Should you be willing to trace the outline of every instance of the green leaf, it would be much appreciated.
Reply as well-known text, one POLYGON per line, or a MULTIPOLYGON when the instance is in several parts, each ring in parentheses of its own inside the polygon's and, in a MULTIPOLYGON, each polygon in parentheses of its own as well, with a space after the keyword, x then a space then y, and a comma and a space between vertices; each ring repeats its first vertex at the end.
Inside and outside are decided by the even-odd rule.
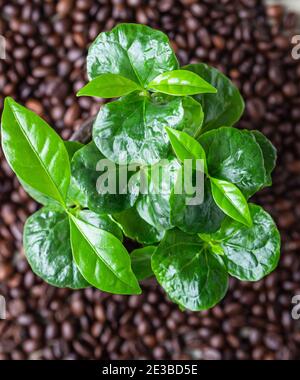
MULTIPOLYGON (((80 205, 83 207, 87 207, 87 203, 85 201, 85 197, 81 194, 79 189, 77 188, 76 187, 71 176, 71 180, 68 192, 67 203, 69 207, 75 204, 80 205)), ((81 149, 84 145, 76 141, 64 141, 64 143, 68 153, 70 162, 77 151, 81 149)))
POLYGON ((255 130, 253 131, 248 132, 251 133, 260 147, 262 151, 264 160, 264 165, 266 172, 266 181, 265 186, 270 186, 272 185, 272 181, 271 174, 274 169, 276 165, 276 161, 277 157, 276 149, 273 145, 261 132, 255 130))
POLYGON ((66 287, 75 289, 88 287, 89 285, 80 273, 74 261, 71 249, 70 240, 70 229, 67 214, 61 210, 59 211, 50 207, 44 207, 27 219, 24 229, 24 242, 25 254, 33 271, 46 282, 54 286, 65 288, 66 287))
POLYGON ((143 167, 141 170, 141 180, 147 183, 147 194, 140 194, 136 203, 136 207, 139 214, 147 223, 153 226, 158 230, 161 231, 172 228, 173 226, 170 219, 170 199, 173 187, 176 180, 180 165, 176 158, 170 158, 150 167, 143 167))
MULTIPOLYGON (((196 197, 195 191, 193 194, 188 194, 184 191, 183 194, 177 194, 173 191, 170 199, 171 215, 171 224, 179 228, 183 231, 190 234, 200 233, 211 233, 217 231, 221 226, 221 224, 225 216, 224 214, 215 203, 211 193, 211 188, 209 179, 206 178, 204 182, 204 189, 203 187, 204 194, 203 203, 196 205, 189 205, 188 201, 192 198, 196 197)), ((178 176, 178 180, 182 180, 183 176, 178 176)), ((195 175, 195 171, 194 173, 193 180, 194 182, 195 175)))
POLYGON ((280 235, 274 222, 270 215, 259 206, 250 203, 249 207, 253 222, 252 227, 248 227, 237 222, 229 218, 225 219, 220 230, 210 236, 211 240, 215 243, 219 244, 222 248, 224 253, 224 260, 230 274, 235 277, 241 280, 252 281, 258 281, 275 269, 278 263, 280 255, 280 235))
POLYGON ((81 210, 77 211, 75 216, 79 219, 99 229, 101 229, 111 233, 112 234, 116 237, 122 242, 123 240, 123 234, 121 229, 115 221, 108 215, 104 214, 100 215, 95 213, 95 212, 88 210, 81 210))
POLYGON ((127 237, 138 242, 142 244, 152 244, 158 242, 163 238, 165 231, 161 229, 157 229, 151 225, 141 218, 137 211, 135 207, 126 210, 118 214, 114 214, 113 217, 120 226, 127 237))
POLYGON ((248 132, 229 127, 223 127, 218 129, 207 132, 199 137, 199 141, 206 153, 208 172, 212 177, 224 180, 235 184, 242 192, 247 199, 261 188, 265 184, 266 178, 266 173, 264 167, 264 161, 262 152, 259 146, 248 132))
POLYGON ((134 91, 141 90, 143 89, 136 83, 129 79, 117 74, 106 73, 98 76, 78 91, 77 96, 88 96, 104 98, 114 98, 126 95, 134 91))
MULTIPOLYGON (((119 166, 112 163, 110 174, 112 177, 116 177, 115 187, 116 193, 114 194, 99 192, 97 190, 97 182, 107 171, 106 167, 104 171, 97 170, 97 164, 105 158, 97 148, 93 142, 91 142, 75 153, 71 163, 72 173, 72 190, 71 195, 73 200, 97 213, 109 213, 120 212, 127 208, 130 208, 134 203, 138 195, 128 191, 127 194, 122 194, 126 189, 121 188, 121 192, 119 188, 119 166), (116 171, 112 170, 114 166, 116 171)), ((128 176, 129 178, 132 173, 129 173, 128 176)), ((109 164, 108 160, 104 161, 109 164)))
POLYGON ((192 72, 184 70, 175 70, 173 71, 165 72, 159 75, 151 81, 148 85, 148 89, 152 90, 157 91, 171 95, 179 96, 192 95, 203 93, 215 93, 218 91, 213 86, 198 75, 192 72))
POLYGON ((201 103, 205 116, 202 131, 203 132, 223 126, 233 126, 240 118, 244 111, 245 106, 243 99, 235 85, 226 76, 216 69, 205 64, 201 63, 202 64, 191 64, 184 67, 183 69, 196 73, 217 89, 217 94, 208 94, 196 95, 195 98, 201 103))
POLYGON ((175 55, 169 43, 168 37, 161 32, 144 25, 132 24, 119 24, 110 31, 101 33, 92 44, 89 49, 87 60, 87 69, 89 78, 92 79, 104 73, 111 73, 121 75, 139 84, 144 87, 154 78, 158 75, 166 71, 174 70, 178 68, 178 63, 175 55))
POLYGON ((156 248, 155 246, 147 246, 142 248, 136 249, 132 251, 130 255, 131 259, 133 272, 134 272, 138 280, 141 281, 154 275, 151 266, 151 258, 156 248))
POLYGON ((231 183, 227 181, 221 180, 211 177, 210 177, 212 193, 214 199, 216 203, 222 211, 233 219, 245 225, 251 227, 252 223, 251 217, 247 201, 238 187, 231 183))
POLYGON ((97 228, 70 214, 71 240, 72 249, 75 261, 84 278, 95 287, 103 291, 118 294, 140 294, 141 291, 136 278, 131 269, 130 257, 127 251, 118 238, 109 232, 102 229, 97 228))
MULTIPOLYGON (((194 137, 198 136, 201 130, 202 125, 204 117, 204 115, 201 104, 191 97, 189 95, 184 97, 180 98, 181 103, 184 111, 182 123, 182 130, 187 133, 191 136, 194 137)), ((167 105, 173 102, 174 98, 173 96, 157 92, 158 93, 151 93, 150 97, 152 102, 158 105, 167 105)))
POLYGON ((205 152, 200 143, 188 134, 184 132, 173 129, 167 127, 166 130, 168 134, 173 150, 177 157, 183 164, 185 160, 203 160, 205 173, 207 173, 206 156, 205 152))
POLYGON ((166 126, 177 128, 182 127, 184 116, 184 112, 181 100, 177 98, 166 104, 159 104, 152 102, 150 98, 133 93, 119 100, 107 104, 101 108, 93 127, 93 140, 101 152, 109 159, 114 162, 125 164, 129 163, 146 164, 153 164, 157 162, 161 159, 167 157, 169 149, 168 138, 165 129, 166 126))
POLYGON ((69 160, 71 161, 75 153, 84 146, 84 145, 79 142, 75 141, 64 141, 64 144, 67 150, 69 156, 69 160))
POLYGON ((49 198, 63 205, 64 206, 70 181, 70 167, 68 155, 63 142, 53 129, 51 129, 45 121, 31 111, 20 105, 11 98, 6 98, 2 118, 2 147, 6 158, 10 166, 19 178, 24 184, 33 189, 44 197, 49 198))
POLYGON ((182 98, 182 103, 184 110, 184 119, 183 123, 184 125, 183 131, 196 138, 200 134, 204 118, 204 113, 201 104, 192 98, 193 97, 185 96, 187 97, 182 98))
POLYGON ((51 198, 47 196, 36 190, 23 181, 17 176, 18 179, 23 188, 29 196, 35 200, 37 202, 43 205, 44 206, 50 206, 57 209, 61 210, 61 207, 59 203, 51 198))
POLYGON ((77 183, 74 177, 72 175, 71 180, 68 196, 68 205, 71 206, 73 205, 80 206, 83 208, 88 208, 88 198, 85 192, 84 191, 83 193, 81 188, 77 183))
POLYGON ((228 284, 228 276, 225 265, 219 256, 210 251, 209 247, 195 235, 188 235, 178 230, 171 230, 166 233, 165 237, 157 248, 152 257, 152 269, 158 281, 173 301, 188 309, 195 311, 211 308, 221 300, 227 292, 228 284))
MULTIPOLYGON (((57 202, 31 187, 27 183, 23 181, 18 177, 18 179, 25 191, 34 199, 39 203, 45 206, 50 206, 53 208, 58 208, 60 211, 60 206, 57 202)), ((71 160, 75 152, 84 146, 81 143, 73 141, 64 141, 64 144, 67 150, 69 157, 70 161, 71 160)), ((68 198, 67 202, 68 204, 72 204, 73 203, 70 197, 70 194, 72 197, 73 187, 71 182, 68 193, 68 198)))

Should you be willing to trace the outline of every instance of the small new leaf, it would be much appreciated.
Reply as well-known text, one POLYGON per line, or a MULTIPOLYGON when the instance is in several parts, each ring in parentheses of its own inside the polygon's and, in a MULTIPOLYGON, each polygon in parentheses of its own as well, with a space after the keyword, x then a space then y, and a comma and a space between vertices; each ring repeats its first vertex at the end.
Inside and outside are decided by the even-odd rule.
POLYGON ((94 79, 78 91, 77 96, 88 96, 104 98, 115 98, 126 95, 132 92, 142 89, 137 83, 120 75, 116 74, 109 73, 105 73, 100 75, 94 79))
POLYGON ((167 133, 173 149, 176 155, 181 162, 184 163, 184 160, 203 160, 204 164, 204 170, 206 174, 207 172, 206 159, 206 155, 204 150, 199 142, 185 132, 180 131, 167 127, 166 128, 167 133))
POLYGON ((241 191, 233 184, 227 181, 222 180, 211 177, 210 178, 213 198, 216 203, 223 212, 235 220, 250 227, 252 224, 251 216, 247 202, 241 191))
POLYGON ((192 72, 184 70, 173 70, 175 71, 166 72, 158 76, 151 81, 148 85, 148 89, 160 92, 167 94, 176 96, 180 96, 193 95, 203 93, 216 93, 217 91, 215 87, 214 87, 198 75, 192 72))

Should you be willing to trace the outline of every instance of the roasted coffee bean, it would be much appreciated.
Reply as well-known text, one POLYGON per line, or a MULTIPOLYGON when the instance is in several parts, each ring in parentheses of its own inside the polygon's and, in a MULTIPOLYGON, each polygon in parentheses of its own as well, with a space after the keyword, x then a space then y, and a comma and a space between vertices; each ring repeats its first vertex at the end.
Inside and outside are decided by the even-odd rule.
POLYGON ((72 341, 73 338, 74 340, 75 335, 75 331, 74 326, 67 320, 63 322, 61 327, 62 329, 62 335, 64 339, 68 341, 72 341))

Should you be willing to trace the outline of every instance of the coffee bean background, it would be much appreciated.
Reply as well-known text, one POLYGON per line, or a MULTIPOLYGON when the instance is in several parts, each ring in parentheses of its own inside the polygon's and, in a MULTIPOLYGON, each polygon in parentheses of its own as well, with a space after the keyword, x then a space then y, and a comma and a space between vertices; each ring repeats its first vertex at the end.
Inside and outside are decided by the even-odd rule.
POLYGON ((279 157, 273 187, 263 191, 254 199, 272 214, 279 226, 282 238, 282 257, 278 269, 264 280, 254 283, 231 281, 227 298, 211 310, 202 313, 182 312, 168 300, 163 291, 151 281, 143 286, 143 295, 126 297, 105 294, 93 289, 74 291, 53 288, 37 278, 28 267, 22 247, 22 229, 27 216, 37 210, 37 205, 24 193, 0 152, 0 293, 7 298, 7 320, 0 322, 0 359, 128 359, 147 358, 161 359, 300 359, 300 322, 291 318, 292 296, 300 292, 300 62, 291 57, 290 35, 296 34, 297 17, 279 6, 265 7, 260 0, 58 0, 0 0, 0 32, 7 40, 6 60, 0 60, 0 108, 2 112, 4 96, 11 96, 44 117, 66 140, 88 118, 96 113, 101 103, 91 98, 75 98, 76 91, 86 83, 85 60, 88 44, 102 31, 110 29, 119 22, 135 22, 148 24, 167 33, 182 64, 201 61, 214 65, 231 77, 238 86, 246 100, 246 112, 238 127, 262 130, 278 148, 279 157))

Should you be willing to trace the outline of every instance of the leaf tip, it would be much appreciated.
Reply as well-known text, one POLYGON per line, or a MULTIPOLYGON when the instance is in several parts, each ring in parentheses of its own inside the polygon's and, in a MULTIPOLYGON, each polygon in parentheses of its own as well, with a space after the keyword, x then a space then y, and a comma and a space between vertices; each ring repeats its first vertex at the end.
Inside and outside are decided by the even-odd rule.
POLYGON ((250 211, 246 213, 247 214, 243 216, 245 217, 239 221, 244 225, 249 228, 252 228, 253 227, 253 223, 252 218, 250 212, 250 211))
POLYGON ((253 222, 251 218, 250 218, 248 219, 247 220, 247 224, 245 225, 249 228, 252 228, 253 226, 253 222))
POLYGON ((139 295, 143 294, 142 293, 142 290, 139 284, 138 283, 134 290, 134 294, 139 295))
POLYGON ((252 228, 253 226, 253 221, 252 216, 250 210, 249 204, 247 204, 247 209, 246 218, 247 226, 248 228, 252 228))
POLYGON ((84 95, 84 90, 83 92, 84 87, 82 88, 78 91, 77 90, 76 96, 79 97, 84 95))
POLYGON ((10 105, 16 103, 14 99, 12 97, 8 96, 6 98, 5 96, 4 105, 10 105))

